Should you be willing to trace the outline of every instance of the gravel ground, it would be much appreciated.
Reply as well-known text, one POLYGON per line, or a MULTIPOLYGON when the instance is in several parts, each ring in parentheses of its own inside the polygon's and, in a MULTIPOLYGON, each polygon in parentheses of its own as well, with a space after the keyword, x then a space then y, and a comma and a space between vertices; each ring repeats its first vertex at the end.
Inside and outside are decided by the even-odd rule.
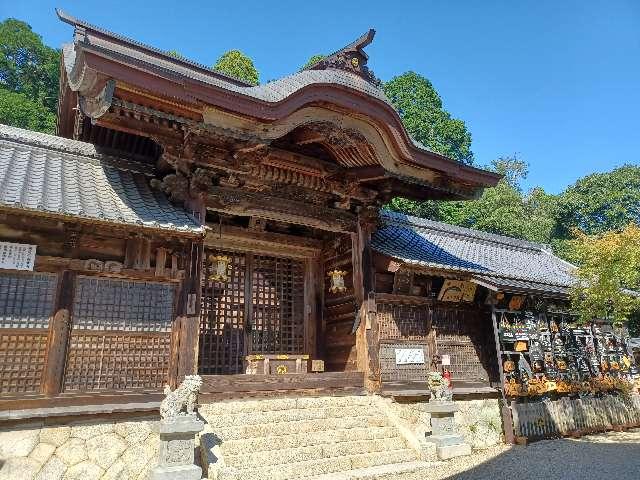
POLYGON ((433 470, 435 474, 424 480, 475 480, 479 479, 502 480, 640 480, 640 429, 624 432, 612 432, 588 436, 578 439, 563 439, 539 441, 525 447, 502 445, 475 452, 470 456, 453 459, 433 470))

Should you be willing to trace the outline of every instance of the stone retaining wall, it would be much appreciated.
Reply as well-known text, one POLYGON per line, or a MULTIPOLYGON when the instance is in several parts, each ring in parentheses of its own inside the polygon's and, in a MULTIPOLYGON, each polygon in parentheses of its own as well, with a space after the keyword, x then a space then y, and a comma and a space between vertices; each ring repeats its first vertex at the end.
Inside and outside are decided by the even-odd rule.
POLYGON ((149 472, 157 463, 158 443, 158 421, 150 417, 124 418, 102 417, 68 421, 56 424, 49 420, 32 421, 9 426, 0 424, 0 480, 147 480, 149 472))
MULTIPOLYGON (((476 449, 486 448, 503 442, 503 429, 499 403, 499 399, 476 399, 472 400, 455 400, 456 405, 461 409, 454 414, 460 432, 465 438, 465 442, 469 444, 476 449)), ((387 400, 388 406, 412 431, 417 438, 424 438, 425 433, 430 431, 430 415, 425 408, 427 401, 407 400, 398 401, 387 400)))

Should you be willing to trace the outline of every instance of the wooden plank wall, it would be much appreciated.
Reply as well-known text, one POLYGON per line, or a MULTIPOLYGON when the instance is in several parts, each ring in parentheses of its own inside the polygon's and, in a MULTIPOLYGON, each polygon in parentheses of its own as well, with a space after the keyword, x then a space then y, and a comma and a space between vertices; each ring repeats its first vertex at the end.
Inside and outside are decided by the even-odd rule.
POLYGON ((360 372, 328 372, 322 373, 271 375, 203 375, 203 385, 200 392, 199 401, 204 402, 230 398, 243 398, 251 396, 267 396, 285 392, 296 391, 296 393, 304 391, 320 394, 336 393, 341 392, 345 394, 363 394, 364 382, 364 374, 360 372))

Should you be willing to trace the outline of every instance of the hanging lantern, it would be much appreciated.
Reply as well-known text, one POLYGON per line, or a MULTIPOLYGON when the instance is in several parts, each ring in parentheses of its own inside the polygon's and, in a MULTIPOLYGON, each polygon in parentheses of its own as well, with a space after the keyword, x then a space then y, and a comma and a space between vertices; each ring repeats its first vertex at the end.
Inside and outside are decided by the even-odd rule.
POLYGON ((210 268, 213 273, 207 278, 211 281, 224 282, 228 280, 229 276, 229 264, 230 260, 229 257, 222 255, 209 255, 210 268))
POLYGON ((342 293, 346 291, 344 280, 344 276, 348 273, 346 271, 342 271, 335 269, 327 273, 331 281, 331 285, 329 289, 330 293, 342 293))

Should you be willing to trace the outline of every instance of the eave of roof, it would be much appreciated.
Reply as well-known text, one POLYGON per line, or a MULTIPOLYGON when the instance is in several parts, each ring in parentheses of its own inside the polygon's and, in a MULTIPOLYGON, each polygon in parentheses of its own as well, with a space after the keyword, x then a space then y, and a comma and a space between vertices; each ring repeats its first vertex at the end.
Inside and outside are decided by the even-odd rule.
POLYGON ((491 288, 507 291, 526 291, 566 297, 575 280, 571 272, 575 267, 567 262, 554 256, 547 245, 479 231, 387 211, 381 213, 381 226, 372 236, 372 248, 378 252, 398 260, 408 267, 415 269, 463 273, 472 280, 491 288))
POLYGON ((0 124, 0 209, 11 212, 21 212, 83 222, 109 224, 129 228, 153 230, 179 236, 199 237, 205 235, 205 229, 195 218, 180 208, 171 204, 163 193, 151 189, 149 185, 150 167, 134 162, 129 162, 125 159, 100 154, 93 145, 21 129, 0 124))

